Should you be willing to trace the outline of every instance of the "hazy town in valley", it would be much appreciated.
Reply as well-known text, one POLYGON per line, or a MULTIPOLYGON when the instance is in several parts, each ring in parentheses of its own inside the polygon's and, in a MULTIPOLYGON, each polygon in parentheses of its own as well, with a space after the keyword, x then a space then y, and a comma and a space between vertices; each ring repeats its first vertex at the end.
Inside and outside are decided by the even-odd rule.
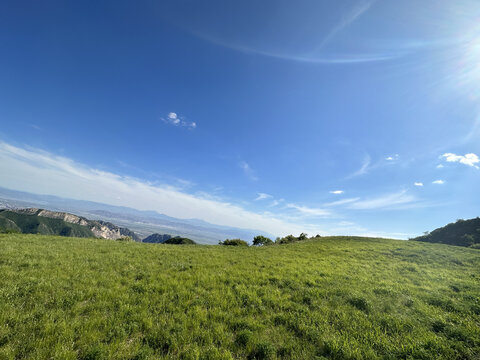
POLYGON ((0 350, 0 360, 157 360, 259 360, 480 359, 480 3, 476 0, 336 0, 259 0, 20 1, 0 1, 0 350))

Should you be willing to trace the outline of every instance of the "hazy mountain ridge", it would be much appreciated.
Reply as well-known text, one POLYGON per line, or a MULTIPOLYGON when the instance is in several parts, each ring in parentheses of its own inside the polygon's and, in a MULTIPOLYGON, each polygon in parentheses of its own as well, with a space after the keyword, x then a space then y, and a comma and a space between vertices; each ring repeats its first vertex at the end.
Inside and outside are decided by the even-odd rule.
POLYGON ((121 206, 117 206, 82 200, 69 199, 48 195, 41 195, 0 188, 0 208, 25 208, 30 207, 47 208, 53 211, 73 213, 86 218, 110 222, 133 231, 141 238, 145 238, 154 233, 167 234, 189 238, 199 243, 212 244, 218 244, 218 241, 228 238, 238 238, 249 240, 260 234, 272 238, 276 236, 258 230, 238 228, 213 224, 197 219, 181 219, 172 217, 150 210, 139 210, 121 206))
POLYGON ((141 240, 135 233, 127 228, 120 227, 108 222, 97 220, 89 220, 83 217, 68 213, 35 208, 15 209, 12 208, 4 210, 0 210, 0 214, 2 218, 2 223, 6 228, 16 230, 25 233, 53 234, 67 236, 96 237, 115 240, 124 237, 129 237, 136 241, 141 240), (42 218, 49 219, 53 221, 46 221, 42 218))

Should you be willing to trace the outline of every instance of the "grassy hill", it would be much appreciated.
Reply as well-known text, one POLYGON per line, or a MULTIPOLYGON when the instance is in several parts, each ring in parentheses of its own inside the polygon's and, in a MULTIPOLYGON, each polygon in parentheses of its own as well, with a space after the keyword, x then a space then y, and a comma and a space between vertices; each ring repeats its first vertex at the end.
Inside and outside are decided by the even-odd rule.
POLYGON ((199 246, 161 246, 153 244, 31 235, 0 234, 0 359, 331 359, 477 359, 480 352, 480 250, 419 242, 358 238, 334 237, 266 247, 199 246))
POLYGON ((479 248, 480 246, 480 217, 467 220, 458 219, 455 223, 451 223, 443 227, 437 229, 423 236, 412 239, 413 240, 434 243, 439 243, 459 246, 463 246, 479 248))
POLYGON ((7 230, 15 230, 22 233, 50 235, 56 235, 78 237, 94 237, 93 232, 88 227, 76 224, 69 223, 60 219, 57 219, 34 215, 27 215, 7 210, 0 210, 0 229, 7 230))

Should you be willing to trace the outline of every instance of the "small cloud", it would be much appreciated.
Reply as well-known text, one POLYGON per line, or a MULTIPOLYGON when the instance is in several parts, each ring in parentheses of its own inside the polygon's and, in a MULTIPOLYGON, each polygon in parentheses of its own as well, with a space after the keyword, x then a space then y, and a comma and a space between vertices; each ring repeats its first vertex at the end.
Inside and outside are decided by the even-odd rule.
POLYGON ((433 184, 440 184, 440 185, 445 183, 445 181, 443 180, 436 180, 431 183, 433 184))
POLYGON ((459 163, 479 169, 480 168, 476 164, 480 163, 480 159, 479 158, 476 154, 472 153, 467 154, 463 155, 458 155, 451 153, 445 153, 439 158, 443 158, 448 162, 459 162, 459 163))
POLYGON ((439 169, 444 168, 444 165, 443 164, 439 164, 435 167, 439 169))
POLYGON ((385 157, 385 160, 390 161, 398 160, 399 156, 400 155, 397 154, 393 155, 385 157))
POLYGON ((256 193, 258 194, 257 198, 253 199, 256 201, 267 199, 272 197, 273 196, 265 193, 256 193))
POLYGON ((414 182, 414 186, 422 187, 425 185, 421 182, 414 182))
POLYGON ((330 191, 331 194, 335 194, 337 195, 342 194, 345 192, 342 190, 333 190, 335 191, 330 191))
POLYGON ((255 172, 246 161, 242 161, 239 163, 239 167, 243 170, 245 175, 252 181, 257 181, 258 179, 258 178, 255 173, 255 172))
POLYGON ((176 125, 180 123, 180 119, 178 117, 176 113, 172 112, 170 112, 167 116, 170 121, 172 124, 176 125))
POLYGON ((195 122, 191 122, 186 120, 185 117, 178 116, 176 112, 169 112, 166 117, 162 117, 161 120, 172 125, 176 126, 187 127, 192 129, 197 127, 197 125, 195 122))

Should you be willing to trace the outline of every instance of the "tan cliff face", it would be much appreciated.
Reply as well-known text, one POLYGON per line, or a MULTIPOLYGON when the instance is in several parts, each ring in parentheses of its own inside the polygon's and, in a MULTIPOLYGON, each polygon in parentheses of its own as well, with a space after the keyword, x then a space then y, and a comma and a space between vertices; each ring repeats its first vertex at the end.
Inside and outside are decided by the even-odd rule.
POLYGON ((137 240, 136 234, 125 228, 121 228, 113 224, 107 222, 94 220, 89 220, 83 217, 68 213, 35 208, 27 208, 25 209, 16 209, 15 212, 27 215, 33 215, 50 218, 63 220, 64 221, 70 223, 88 227, 96 237, 115 240, 127 236, 131 237, 137 240))
POLYGON ((85 219, 81 217, 72 214, 60 212, 55 212, 47 210, 41 210, 36 214, 39 216, 53 218, 61 219, 62 220, 69 223, 72 223, 84 226, 88 226, 88 221, 85 219))
POLYGON ((66 222, 80 225, 84 226, 88 226, 89 221, 86 219, 79 216, 63 212, 59 212, 42 209, 34 208, 28 208, 26 209, 20 209, 16 210, 16 212, 28 215, 36 215, 38 216, 62 220, 66 222))
POLYGON ((96 237, 99 237, 107 239, 118 239, 124 236, 120 234, 120 228, 112 229, 105 225, 96 225, 90 228, 96 237))

